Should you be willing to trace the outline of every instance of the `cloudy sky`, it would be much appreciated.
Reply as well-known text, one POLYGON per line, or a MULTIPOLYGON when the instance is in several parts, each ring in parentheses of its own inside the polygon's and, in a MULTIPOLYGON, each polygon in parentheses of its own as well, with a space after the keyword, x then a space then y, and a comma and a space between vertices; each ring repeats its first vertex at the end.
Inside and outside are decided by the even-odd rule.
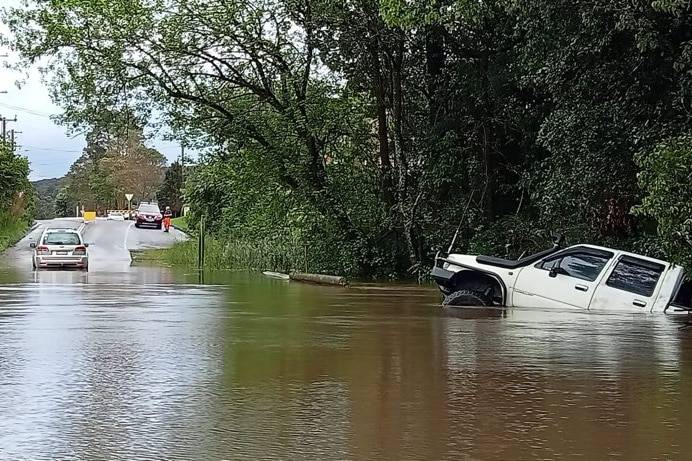
MULTIPOLYGON (((26 81, 22 72, 14 72, 0 67, 0 91, 7 91, 6 95, 0 92, 0 115, 11 119, 17 116, 17 122, 8 122, 7 127, 21 132, 16 137, 20 153, 30 159, 32 171, 31 180, 64 176, 72 163, 80 154, 85 145, 83 136, 69 137, 63 127, 57 125, 51 121, 50 115, 60 113, 62 109, 52 104, 47 87, 43 84, 39 69, 27 69, 29 77, 26 81), (19 89, 15 83, 20 79, 24 81, 19 89)), ((179 155, 180 149, 175 143, 168 141, 155 141, 151 144, 172 161, 179 155)), ((0 48, 0 54, 7 57, 0 58, 0 62, 16 62, 16 56, 9 50, 0 48)), ((16 6, 20 0, 0 0, 1 6, 16 6)), ((0 33, 7 34, 7 29, 0 23, 0 33)))

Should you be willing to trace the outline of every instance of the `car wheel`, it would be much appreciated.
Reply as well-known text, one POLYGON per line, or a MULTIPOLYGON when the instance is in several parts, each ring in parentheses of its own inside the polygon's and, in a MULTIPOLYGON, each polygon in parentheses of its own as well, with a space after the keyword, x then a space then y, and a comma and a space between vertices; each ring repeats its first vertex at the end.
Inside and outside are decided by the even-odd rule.
POLYGON ((463 289, 456 291, 445 297, 443 301, 443 306, 492 306, 492 300, 490 297, 479 291, 467 289, 463 289))
POLYGON ((139 223, 135 223, 135 227, 138 228, 140 228, 140 224, 139 223))

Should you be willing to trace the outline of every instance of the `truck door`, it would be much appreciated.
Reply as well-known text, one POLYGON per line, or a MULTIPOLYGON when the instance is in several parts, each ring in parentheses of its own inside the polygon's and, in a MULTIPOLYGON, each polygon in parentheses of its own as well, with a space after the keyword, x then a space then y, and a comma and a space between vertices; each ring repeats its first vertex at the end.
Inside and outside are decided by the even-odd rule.
POLYGON ((597 310, 610 310, 650 312, 656 299, 657 289, 662 274, 666 267, 666 265, 628 255, 622 255, 596 290, 590 309, 597 310))
POLYGON ((534 265, 523 268, 518 275, 515 284, 512 299, 513 306, 540 307, 575 307, 587 309, 603 272, 604 268, 614 255, 614 252, 588 247, 573 247, 553 255, 548 256, 534 265))

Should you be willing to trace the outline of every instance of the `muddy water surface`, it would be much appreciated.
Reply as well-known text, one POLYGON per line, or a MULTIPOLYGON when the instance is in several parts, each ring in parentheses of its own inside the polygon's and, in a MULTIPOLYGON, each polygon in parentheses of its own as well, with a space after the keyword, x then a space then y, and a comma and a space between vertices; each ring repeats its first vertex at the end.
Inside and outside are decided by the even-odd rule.
POLYGON ((433 288, 412 286, 369 286, 347 289, 294 284, 241 274, 208 276, 205 285, 197 285, 197 278, 158 267, 108 273, 41 272, 6 269, 0 272, 0 458, 153 459, 414 459, 561 459, 574 456, 584 459, 689 459, 692 448, 692 331, 663 316, 602 315, 571 311, 541 311, 531 310, 446 312, 437 307, 438 295, 433 288))

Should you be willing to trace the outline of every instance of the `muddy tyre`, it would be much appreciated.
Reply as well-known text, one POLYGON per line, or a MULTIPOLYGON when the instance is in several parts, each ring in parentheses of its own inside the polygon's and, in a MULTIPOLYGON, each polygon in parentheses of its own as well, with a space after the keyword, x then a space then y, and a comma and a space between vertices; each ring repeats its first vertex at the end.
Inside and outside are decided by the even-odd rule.
POLYGON ((445 297, 442 304, 444 306, 492 306, 492 300, 490 297, 479 291, 467 289, 462 289, 457 291, 456 291, 445 297))

